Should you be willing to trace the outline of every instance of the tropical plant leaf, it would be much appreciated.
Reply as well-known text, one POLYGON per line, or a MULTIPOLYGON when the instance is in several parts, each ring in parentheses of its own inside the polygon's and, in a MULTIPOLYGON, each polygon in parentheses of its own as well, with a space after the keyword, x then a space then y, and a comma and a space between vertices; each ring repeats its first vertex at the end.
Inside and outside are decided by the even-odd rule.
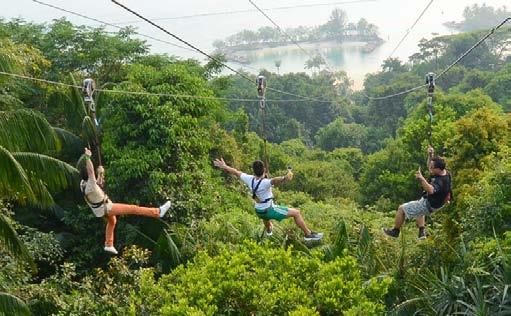
POLYGON ((0 315, 5 315, 20 316, 31 315, 30 310, 26 304, 20 299, 8 293, 0 292, 0 315))
POLYGON ((163 229, 163 234, 160 235, 156 244, 155 254, 157 259, 160 263, 164 271, 168 271, 178 265, 182 262, 182 258, 181 253, 178 247, 171 236, 166 229, 163 229))
POLYGON ((25 151, 45 153, 59 151, 61 147, 59 138, 54 130, 42 114, 28 110, 19 110, 15 111, 0 112, 0 145, 10 151, 25 151))
POLYGON ((85 144, 82 139, 78 136, 64 129, 58 128, 54 128, 54 129, 58 136, 60 140, 62 145, 62 149, 60 153, 59 158, 64 158, 61 160, 70 161, 75 160, 83 151, 85 144))
POLYGON ((78 188, 79 178, 79 173, 77 169, 70 165, 64 162, 49 156, 41 155, 43 154, 21 152, 19 153, 13 153, 12 155, 19 163, 30 177, 41 180, 48 189, 52 192, 58 192, 73 186, 78 188))
POLYGON ((94 144, 96 142, 97 136, 97 131, 95 126, 92 120, 89 116, 85 116, 83 119, 82 124, 82 136, 86 142, 90 144, 94 144))
POLYGON ((6 251, 10 253, 14 258, 19 259, 29 264, 34 273, 36 270, 36 266, 27 248, 19 238, 13 227, 9 224, 8 218, 1 214, 0 215, 0 244, 4 247, 6 251))
MULTIPOLYGON (((69 87, 68 93, 66 93, 67 98, 69 102, 66 107, 66 117, 71 126, 78 126, 82 121, 84 117, 88 115, 88 112, 84 100, 82 93, 78 88, 73 87, 69 87)), ((70 74, 71 81, 74 86, 78 86, 76 81, 72 74, 70 74)))
POLYGON ((0 197, 3 197, 7 199, 14 199, 22 203, 28 201, 35 204, 37 200, 36 196, 32 189, 28 176, 19 162, 14 158, 10 152, 0 145, 0 197))

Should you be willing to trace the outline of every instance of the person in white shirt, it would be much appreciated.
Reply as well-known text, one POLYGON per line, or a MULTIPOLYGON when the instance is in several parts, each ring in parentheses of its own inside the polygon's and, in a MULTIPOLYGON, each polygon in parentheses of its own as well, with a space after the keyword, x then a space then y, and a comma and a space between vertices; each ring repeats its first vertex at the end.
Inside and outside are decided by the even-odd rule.
POLYGON ((265 178, 266 170, 262 161, 258 160, 253 162, 253 169, 254 175, 247 174, 227 165, 222 158, 214 160, 214 166, 228 173, 238 177, 252 190, 252 198, 254 199, 256 215, 263 220, 267 236, 272 236, 272 227, 271 219, 279 221, 289 217, 293 218, 297 226, 304 232, 306 241, 322 239, 324 233, 317 233, 310 230, 307 226, 299 210, 294 208, 274 204, 272 189, 272 185, 277 185, 292 179, 293 175, 289 169, 287 175, 270 179, 265 178))
POLYGON ((86 202, 93 212, 96 217, 107 217, 107 222, 105 236, 105 243, 104 250, 109 253, 116 254, 118 253, 114 246, 114 232, 117 220, 116 215, 136 215, 152 217, 163 217, 169 209, 171 205, 170 200, 158 208, 143 207, 135 205, 117 203, 113 203, 108 197, 102 189, 104 182, 104 168, 100 165, 97 170, 98 172, 97 179, 95 174, 93 164, 90 158, 92 154, 89 148, 85 148, 84 157, 86 163, 85 168, 81 168, 80 173, 81 178, 80 187, 86 202))

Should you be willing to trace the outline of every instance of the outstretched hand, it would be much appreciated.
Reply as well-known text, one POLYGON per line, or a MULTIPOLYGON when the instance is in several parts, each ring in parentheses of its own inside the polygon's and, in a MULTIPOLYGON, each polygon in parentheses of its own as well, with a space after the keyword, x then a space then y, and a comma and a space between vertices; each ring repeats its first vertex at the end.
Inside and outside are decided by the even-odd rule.
POLYGON ((424 178, 421 172, 421 170, 420 165, 419 167, 415 174, 416 179, 422 179, 424 178))
POLYGON ((286 177, 288 181, 292 180, 294 175, 292 171, 290 170, 292 169, 288 169, 288 171, 286 175, 286 177))
POLYGON ((226 166, 226 164, 224 160, 222 159, 224 158, 219 158, 221 159, 215 159, 213 163, 215 167, 222 169, 226 166))
POLYGON ((428 154, 430 157, 434 156, 434 148, 430 145, 429 145, 427 150, 428 154))

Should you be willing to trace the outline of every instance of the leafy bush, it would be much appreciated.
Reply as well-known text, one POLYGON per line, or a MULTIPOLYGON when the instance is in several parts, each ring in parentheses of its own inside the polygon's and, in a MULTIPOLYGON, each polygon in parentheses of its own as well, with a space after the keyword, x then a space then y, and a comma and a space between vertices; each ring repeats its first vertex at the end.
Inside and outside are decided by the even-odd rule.
POLYGON ((201 252, 188 266, 180 266, 170 274, 162 276, 158 282, 154 282, 152 272, 146 272, 143 277, 141 290, 138 294, 143 301, 142 306, 138 306, 134 312, 138 314, 143 310, 155 314, 176 314, 180 315, 185 313, 213 315, 235 313, 239 315, 264 314, 283 314, 308 310, 315 310, 325 315, 358 315, 364 311, 374 315, 384 312, 383 298, 391 282, 390 278, 363 280, 354 258, 348 256, 325 263, 316 257, 309 257, 291 250, 276 249, 263 245, 258 245, 253 242, 246 242, 232 249, 224 248, 215 258, 201 252))

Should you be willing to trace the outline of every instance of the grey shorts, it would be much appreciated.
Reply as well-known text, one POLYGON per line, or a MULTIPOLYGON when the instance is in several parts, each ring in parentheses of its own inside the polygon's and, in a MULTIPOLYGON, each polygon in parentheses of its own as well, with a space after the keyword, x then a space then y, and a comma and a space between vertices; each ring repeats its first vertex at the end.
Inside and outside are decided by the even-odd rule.
POLYGON ((407 219, 415 219, 423 215, 427 216, 431 214, 432 209, 429 203, 426 198, 422 198, 419 200, 415 201, 411 201, 403 204, 404 212, 407 219))

